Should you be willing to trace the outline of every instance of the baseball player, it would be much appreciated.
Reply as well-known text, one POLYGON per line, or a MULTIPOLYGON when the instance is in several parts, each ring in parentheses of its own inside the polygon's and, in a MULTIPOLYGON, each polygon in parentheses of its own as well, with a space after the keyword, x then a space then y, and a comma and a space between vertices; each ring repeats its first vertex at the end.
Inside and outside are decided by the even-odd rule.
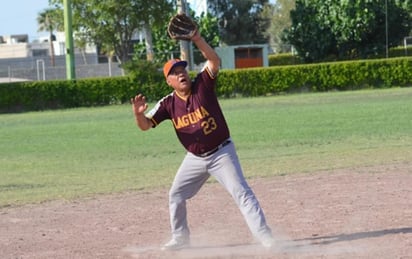
POLYGON ((190 246, 190 234, 187 218, 186 201, 194 196, 211 175, 230 193, 241 212, 250 230, 256 239, 265 247, 271 247, 275 244, 270 227, 267 225, 263 211, 257 199, 245 179, 240 165, 233 141, 230 137, 230 133, 215 92, 216 80, 220 65, 220 59, 214 50, 197 31, 189 38, 198 48, 207 61, 202 71, 201 71, 192 82, 186 70, 187 62, 179 59, 173 59, 164 64, 163 72, 168 85, 173 88, 173 92, 161 99, 150 111, 146 112, 148 107, 144 96, 140 93, 131 99, 132 107, 137 125, 143 131, 153 128, 165 120, 171 120, 178 138, 187 152, 176 174, 169 193, 169 204, 170 220, 172 237, 170 241, 163 246, 161 250, 177 250, 190 246))

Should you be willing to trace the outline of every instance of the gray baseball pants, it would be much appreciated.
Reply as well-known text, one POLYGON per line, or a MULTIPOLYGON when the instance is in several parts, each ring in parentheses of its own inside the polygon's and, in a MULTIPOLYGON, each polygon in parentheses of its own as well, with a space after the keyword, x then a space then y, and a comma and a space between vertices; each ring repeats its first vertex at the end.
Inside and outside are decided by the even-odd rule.
POLYGON ((199 157, 189 152, 186 155, 175 177, 169 193, 169 205, 171 229, 173 238, 188 238, 190 234, 188 226, 187 217, 186 200, 192 198, 200 189, 211 175, 230 193, 245 219, 250 230, 256 239, 261 240, 265 238, 271 237, 271 230, 266 223, 264 214, 254 193, 245 180, 233 142, 232 142, 217 151, 217 152, 207 157, 199 157))

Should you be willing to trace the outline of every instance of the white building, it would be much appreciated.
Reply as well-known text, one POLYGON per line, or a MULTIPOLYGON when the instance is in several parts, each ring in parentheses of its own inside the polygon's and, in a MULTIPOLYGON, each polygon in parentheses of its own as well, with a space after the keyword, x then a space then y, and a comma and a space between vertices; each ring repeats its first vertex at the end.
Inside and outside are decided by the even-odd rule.
MULTIPOLYGON (((47 36, 29 43, 29 36, 24 34, 14 35, 0 36, 0 82, 10 82, 28 80, 44 80, 61 79, 66 78, 66 50, 65 37, 64 33, 56 33, 54 42, 52 41, 53 46, 54 58, 51 54, 51 48, 49 38, 47 36)), ((99 64, 99 58, 97 52, 97 48, 93 46, 88 46, 84 49, 75 49, 75 56, 76 74, 78 78, 96 77, 105 76, 120 75, 121 71, 117 64, 99 64)))
MULTIPOLYGON (((0 36, 0 59, 21 58, 50 56, 50 48, 49 37, 47 36, 40 38, 37 40, 30 43, 29 38, 27 34, 21 34, 17 35, 12 35, 0 36)), ((60 56, 65 55, 65 36, 64 32, 59 32, 55 34, 55 41, 53 41, 54 56, 60 56)), ((91 54, 96 54, 96 46, 88 45, 84 51, 84 53, 91 54)), ((80 50, 76 49, 75 52, 80 54, 80 50)))
POLYGON ((0 58, 20 58, 29 57, 33 56, 31 46, 28 42, 28 35, 22 34, 18 34, 20 35, 14 35, 0 36, 0 58))

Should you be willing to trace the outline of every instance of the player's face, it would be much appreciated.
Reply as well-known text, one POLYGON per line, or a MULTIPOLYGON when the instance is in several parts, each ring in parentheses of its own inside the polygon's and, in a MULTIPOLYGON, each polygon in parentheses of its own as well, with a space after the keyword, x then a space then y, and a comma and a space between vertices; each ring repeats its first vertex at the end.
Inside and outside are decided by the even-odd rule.
POLYGON ((174 68, 173 68, 169 74, 167 78, 167 83, 171 86, 176 90, 181 91, 186 91, 190 90, 191 83, 190 80, 189 76, 184 66, 178 66, 174 68))

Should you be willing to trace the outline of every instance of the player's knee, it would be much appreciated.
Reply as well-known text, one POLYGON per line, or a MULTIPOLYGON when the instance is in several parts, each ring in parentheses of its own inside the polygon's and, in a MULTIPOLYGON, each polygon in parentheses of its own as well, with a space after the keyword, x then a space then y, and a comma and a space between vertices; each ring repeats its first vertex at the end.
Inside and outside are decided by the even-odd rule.
POLYGON ((179 203, 183 202, 188 199, 182 194, 183 193, 179 191, 174 189, 171 189, 169 192, 169 201, 173 201, 175 203, 179 203))

